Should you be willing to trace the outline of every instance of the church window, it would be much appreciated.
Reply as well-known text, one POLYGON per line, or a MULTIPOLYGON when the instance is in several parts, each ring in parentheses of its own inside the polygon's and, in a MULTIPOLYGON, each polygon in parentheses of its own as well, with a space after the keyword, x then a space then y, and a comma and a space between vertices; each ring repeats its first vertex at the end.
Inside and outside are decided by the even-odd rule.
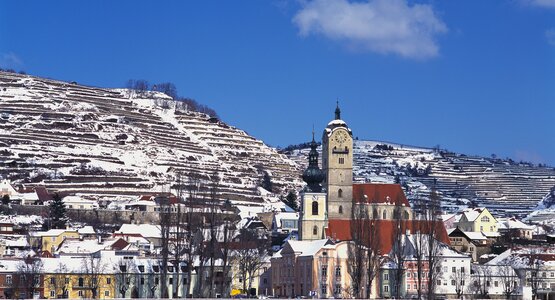
POLYGON ((382 219, 387 219, 387 212, 385 209, 382 214, 382 219))
POLYGON ((318 202, 317 201, 313 201, 312 204, 312 215, 318 215, 318 210, 319 210, 318 206, 318 202))
POLYGON ((378 211, 379 210, 375 209, 373 211, 373 219, 378 219, 379 218, 378 215, 378 211))
POLYGON ((313 228, 313 235, 318 235, 318 228, 319 227, 315 226, 313 228))
POLYGON ((341 204, 339 207, 339 214, 343 214, 343 208, 341 204))
POLYGON ((344 196, 342 195, 343 193, 342 189, 339 189, 338 192, 338 198, 342 198, 344 196))
POLYGON ((407 220, 409 219, 409 215, 408 211, 404 211, 404 219, 407 220))

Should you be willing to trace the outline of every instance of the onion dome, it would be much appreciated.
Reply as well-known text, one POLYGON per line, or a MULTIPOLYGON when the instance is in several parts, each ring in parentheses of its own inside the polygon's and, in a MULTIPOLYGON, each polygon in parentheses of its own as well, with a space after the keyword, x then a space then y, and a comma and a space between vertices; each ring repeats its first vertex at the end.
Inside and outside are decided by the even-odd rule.
POLYGON ((307 184, 307 190, 313 192, 321 192, 322 188, 321 183, 324 179, 325 175, 323 171, 318 167, 318 157, 319 155, 317 151, 317 145, 314 139, 314 131, 313 133, 313 137, 312 141, 310 145, 311 149, 308 156, 309 164, 307 168, 303 173, 302 178, 307 184))

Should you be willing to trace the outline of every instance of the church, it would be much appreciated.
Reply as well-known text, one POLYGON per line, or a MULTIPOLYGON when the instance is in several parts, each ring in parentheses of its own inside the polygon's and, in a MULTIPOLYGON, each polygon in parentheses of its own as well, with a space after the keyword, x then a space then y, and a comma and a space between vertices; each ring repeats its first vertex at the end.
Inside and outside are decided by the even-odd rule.
MULTIPOLYGON (((388 252, 392 243, 394 221, 396 217, 395 212, 400 213, 399 217, 407 221, 412 219, 412 210, 400 184, 364 183, 353 183, 353 134, 346 122, 341 119, 341 111, 338 104, 335 111, 335 118, 329 122, 323 132, 322 139, 322 169, 319 168, 318 159, 317 143, 314 139, 314 133, 308 158, 309 164, 302 176, 307 185, 301 193, 301 209, 299 225, 299 240, 310 241, 329 238, 338 241, 344 241, 351 240, 350 225, 354 209, 364 209, 368 217, 380 221, 380 235, 383 241, 382 245, 384 253, 388 252)), ((412 229, 414 222, 407 222, 407 231, 412 229)))

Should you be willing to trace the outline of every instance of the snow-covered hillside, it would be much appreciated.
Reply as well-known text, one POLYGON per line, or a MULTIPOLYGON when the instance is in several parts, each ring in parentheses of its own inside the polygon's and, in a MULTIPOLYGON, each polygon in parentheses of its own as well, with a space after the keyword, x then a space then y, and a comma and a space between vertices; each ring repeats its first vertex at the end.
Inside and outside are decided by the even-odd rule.
MULTIPOLYGON (((449 211, 455 211, 463 207, 475 205, 484 206, 493 211, 502 215, 512 215, 523 216, 534 210, 538 203, 555 185, 555 169, 547 167, 539 167, 526 164, 520 164, 505 160, 463 155, 430 148, 416 147, 383 142, 356 140, 354 147, 354 182, 400 182, 411 200, 417 197, 427 197, 433 184, 442 195, 444 210, 449 211)), ((291 151, 288 156, 301 165, 306 165, 305 157, 309 149, 291 151)))
POLYGON ((176 110, 170 97, 160 93, 150 92, 138 94, 132 91, 121 89, 104 89, 16 74, 0 72, 0 174, 16 182, 25 182, 29 185, 45 184, 48 189, 69 193, 76 193, 93 198, 124 198, 146 193, 168 191, 170 184, 175 184, 178 172, 185 183, 191 174, 207 182, 215 178, 221 182, 218 191, 222 199, 255 202, 262 201, 257 188, 265 173, 270 174, 274 188, 278 190, 300 186, 300 169, 297 164, 243 131, 201 113, 176 110))

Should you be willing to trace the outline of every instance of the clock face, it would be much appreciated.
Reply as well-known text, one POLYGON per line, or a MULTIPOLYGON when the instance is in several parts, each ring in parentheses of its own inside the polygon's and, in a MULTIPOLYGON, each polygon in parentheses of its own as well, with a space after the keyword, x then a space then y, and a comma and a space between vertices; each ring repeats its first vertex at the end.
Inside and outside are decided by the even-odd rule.
POLYGON ((339 144, 343 144, 347 139, 348 137, 346 132, 342 130, 340 131, 338 131, 335 135, 335 141, 339 143, 339 144))

